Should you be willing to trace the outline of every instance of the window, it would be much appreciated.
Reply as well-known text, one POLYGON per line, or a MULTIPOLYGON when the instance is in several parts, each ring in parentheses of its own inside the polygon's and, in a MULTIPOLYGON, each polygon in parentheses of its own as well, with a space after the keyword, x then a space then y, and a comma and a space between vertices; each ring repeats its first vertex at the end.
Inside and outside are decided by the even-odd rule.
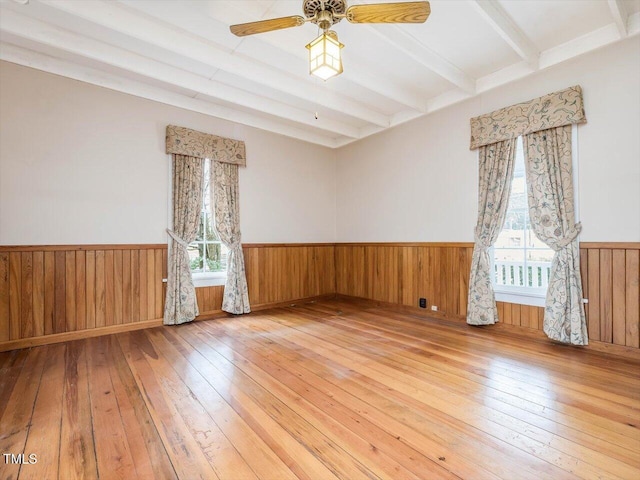
POLYGON ((203 181, 203 199, 199 225, 196 240, 189 245, 188 249, 191 271, 195 286, 205 286, 223 284, 226 276, 228 250, 221 242, 213 227, 213 204, 210 193, 210 170, 211 164, 209 159, 205 159, 203 181))
POLYGON ((543 306, 547 288, 553 255, 554 251, 536 237, 530 223, 529 217, 522 137, 517 139, 517 147, 511 193, 504 226, 493 248, 493 280, 497 300, 543 306))

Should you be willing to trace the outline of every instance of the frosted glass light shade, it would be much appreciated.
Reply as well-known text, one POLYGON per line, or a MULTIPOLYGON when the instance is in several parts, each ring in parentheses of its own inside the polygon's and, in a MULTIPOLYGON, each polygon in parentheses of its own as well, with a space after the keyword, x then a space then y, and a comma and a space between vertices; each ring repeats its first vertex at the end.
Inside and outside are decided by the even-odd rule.
POLYGON ((309 51, 309 65, 310 73, 324 80, 326 80, 343 72, 341 57, 341 50, 344 45, 339 42, 335 32, 331 31, 322 34, 307 45, 306 47, 309 51))

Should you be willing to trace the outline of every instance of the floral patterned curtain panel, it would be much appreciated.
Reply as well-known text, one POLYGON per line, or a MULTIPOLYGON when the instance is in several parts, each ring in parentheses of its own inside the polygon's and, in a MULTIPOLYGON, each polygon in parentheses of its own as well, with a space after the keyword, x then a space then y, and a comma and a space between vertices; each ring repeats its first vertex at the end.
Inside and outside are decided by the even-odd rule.
POLYGON ((202 186, 204 159, 173 153, 172 158, 173 184, 173 231, 167 230, 172 239, 169 258, 167 288, 164 316, 164 324, 170 325, 179 324, 192 321, 199 313, 196 296, 191 274, 189 258, 187 250, 188 244, 195 241, 202 203, 202 186))
POLYGON ((228 268, 223 305, 223 309, 232 313, 246 313, 250 312, 243 254, 240 239, 238 199, 238 166, 246 166, 246 154, 244 142, 213 135, 169 124, 166 129, 166 152, 172 154, 173 164, 173 231, 167 230, 172 239, 168 270, 167 291, 164 316, 164 324, 179 324, 192 321, 199 313, 187 249, 188 245, 195 240, 202 203, 202 182, 205 158, 211 159, 212 164, 211 183, 214 202, 216 226, 222 242, 229 248, 228 268))
POLYGON ((498 321, 498 317, 491 277, 489 251, 490 247, 494 244, 504 224, 507 209, 511 190, 516 148, 516 138, 511 139, 480 147, 479 157, 479 187, 478 218, 475 230, 475 240, 469 284, 467 319, 467 323, 473 325, 486 325, 493 324, 498 321))
POLYGON ((475 149, 481 146, 491 144, 537 131, 566 125, 584 123, 586 119, 583 105, 582 90, 580 86, 574 86, 564 90, 546 95, 530 101, 514 105, 483 115, 471 119, 471 137, 470 148, 475 149))
POLYGON ((553 340, 578 345, 586 345, 588 341, 582 294, 577 237, 582 225, 575 223, 573 189, 571 143, 571 125, 586 122, 581 87, 575 86, 530 101, 508 107, 471 119, 471 149, 480 148, 480 175, 479 212, 469 291, 468 323, 478 325, 494 323, 497 319, 494 295, 488 268, 488 249, 502 227, 508 194, 501 181, 511 182, 512 171, 496 162, 489 161, 490 151, 502 142, 513 142, 519 136, 523 135, 529 208, 532 227, 537 237, 555 250, 547 293, 543 331, 553 340), (492 179, 486 168, 496 169, 495 175, 503 175, 503 179, 492 179))
POLYGON ((576 345, 588 345, 588 339, 579 262, 579 248, 577 237, 581 229, 581 224, 575 222, 572 165, 571 125, 531 133, 523 137, 529 209, 532 226, 537 237, 554 250, 545 306, 543 330, 553 340, 576 345))
POLYGON ((223 297, 222 310, 235 314, 250 313, 250 309, 243 252, 242 250, 239 213, 238 172, 238 166, 213 160, 211 171, 211 196, 214 200, 214 208, 215 228, 221 241, 229 250, 227 265, 227 277, 223 297))

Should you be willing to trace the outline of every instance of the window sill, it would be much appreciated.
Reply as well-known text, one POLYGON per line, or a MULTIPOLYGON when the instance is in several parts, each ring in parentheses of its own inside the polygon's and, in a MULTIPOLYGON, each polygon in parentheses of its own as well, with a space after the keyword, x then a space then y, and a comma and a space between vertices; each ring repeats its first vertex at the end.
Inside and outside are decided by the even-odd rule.
POLYGON ((495 297, 496 301, 525 305, 541 307, 545 307, 546 293, 514 291, 500 290, 494 287, 495 291, 495 297))
POLYGON ((219 273, 217 274, 192 274, 193 283, 196 288, 200 287, 217 286, 225 285, 226 281, 226 273, 219 273))

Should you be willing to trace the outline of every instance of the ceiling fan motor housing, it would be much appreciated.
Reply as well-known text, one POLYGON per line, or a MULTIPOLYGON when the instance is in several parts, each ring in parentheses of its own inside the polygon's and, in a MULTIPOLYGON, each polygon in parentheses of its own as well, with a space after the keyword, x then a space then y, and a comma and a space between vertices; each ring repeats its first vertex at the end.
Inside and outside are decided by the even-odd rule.
POLYGON ((305 15, 312 23, 316 23, 321 29, 326 30, 334 24, 339 22, 345 14, 347 6, 345 0, 304 0, 303 5, 303 11, 305 15))

